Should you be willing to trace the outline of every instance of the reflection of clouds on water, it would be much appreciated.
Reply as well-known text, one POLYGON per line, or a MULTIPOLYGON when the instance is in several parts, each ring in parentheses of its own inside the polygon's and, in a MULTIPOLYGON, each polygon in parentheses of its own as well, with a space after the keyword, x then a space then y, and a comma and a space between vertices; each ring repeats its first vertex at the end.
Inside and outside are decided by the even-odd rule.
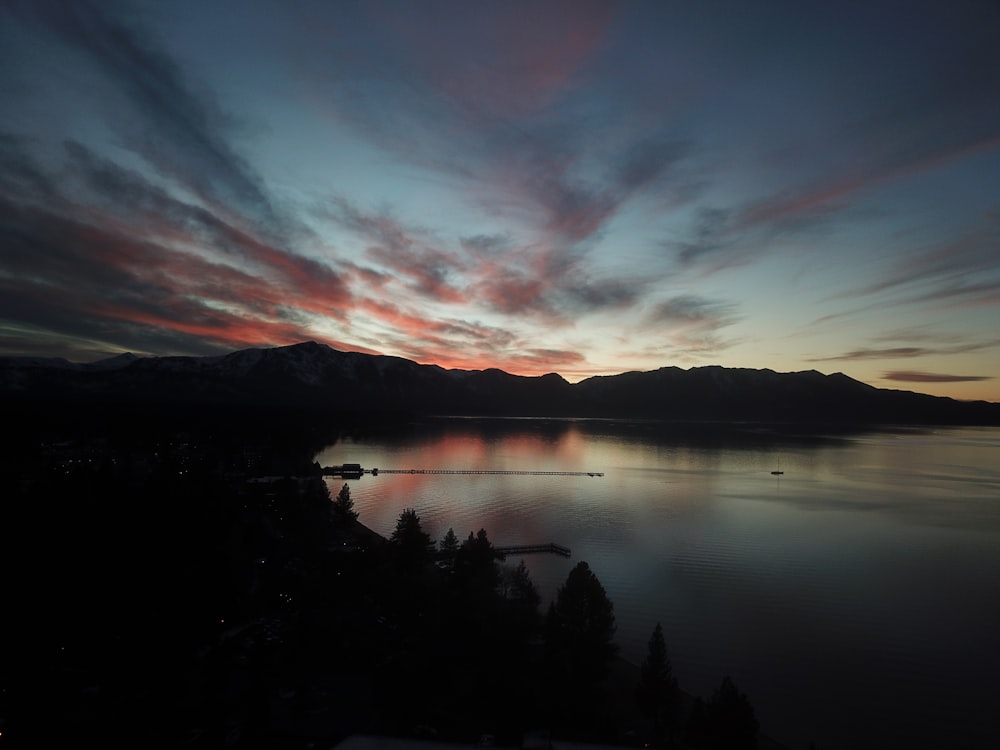
MULTIPOLYGON (((1000 696, 977 675, 1000 673, 1000 656, 993 648, 1000 603, 982 594, 981 582, 1000 578, 1000 473, 1000 430, 972 429, 804 436, 702 425, 695 429, 593 420, 441 420, 397 434, 343 440, 318 458, 322 464, 361 462, 363 466, 604 471, 604 477, 385 475, 351 482, 359 520, 387 536, 403 508, 416 508, 427 531, 437 540, 452 526, 460 539, 484 527, 495 544, 555 542, 571 548, 572 558, 533 554, 523 557, 545 602, 553 596, 576 561, 587 560, 614 602, 623 656, 639 662, 655 622, 662 622, 676 672, 687 688, 706 696, 727 672, 750 695, 765 726, 786 744, 829 746, 818 727, 837 727, 842 739, 861 732, 888 747, 898 743, 897 729, 914 713, 949 717, 972 737, 993 732, 973 710, 984 695, 1000 696), (879 722, 865 722, 875 704, 879 706, 879 722), (783 476, 770 475, 779 461, 783 476)), ((932 721, 921 740, 940 739, 932 721)))

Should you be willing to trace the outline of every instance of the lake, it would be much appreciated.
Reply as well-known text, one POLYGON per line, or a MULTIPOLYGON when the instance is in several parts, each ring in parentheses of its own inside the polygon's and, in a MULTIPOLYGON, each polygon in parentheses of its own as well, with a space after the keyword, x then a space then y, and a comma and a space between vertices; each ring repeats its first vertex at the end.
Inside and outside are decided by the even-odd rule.
MULTIPOLYGON (((622 655, 638 665, 657 621, 662 624, 674 670, 684 690, 707 698, 726 674, 750 697, 765 733, 792 748, 845 748, 1000 747, 1000 428, 939 428, 807 434, 750 426, 679 426, 645 422, 533 419, 428 419, 390 430, 344 435, 315 458, 323 465, 359 462, 364 468, 603 472, 603 476, 381 474, 348 481, 361 522, 388 537, 401 511, 412 506, 434 540, 452 527, 461 539, 483 527, 496 546, 554 542, 572 549, 570 559, 543 553, 524 558, 546 604, 578 560, 587 561, 614 602, 622 655)), ((329 478, 334 496, 344 480, 329 478)))

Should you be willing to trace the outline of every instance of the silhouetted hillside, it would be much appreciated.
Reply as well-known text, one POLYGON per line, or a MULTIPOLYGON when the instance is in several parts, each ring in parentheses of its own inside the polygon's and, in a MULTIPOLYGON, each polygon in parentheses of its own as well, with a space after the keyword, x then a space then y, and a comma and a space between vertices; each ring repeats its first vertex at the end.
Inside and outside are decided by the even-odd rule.
POLYGON ((123 355, 96 363, 76 364, 60 359, 0 358, 0 391, 7 401, 39 405, 145 406, 204 405, 282 409, 312 409, 329 413, 443 415, 552 416, 817 423, 1000 424, 1000 403, 967 402, 904 391, 877 389, 839 373, 827 375, 814 371, 791 373, 713 366, 685 370, 675 367, 590 378, 572 385, 556 373, 535 377, 515 376, 495 368, 479 371, 449 370, 396 357, 344 352, 311 341, 286 347, 244 350, 217 357, 138 357, 123 355))

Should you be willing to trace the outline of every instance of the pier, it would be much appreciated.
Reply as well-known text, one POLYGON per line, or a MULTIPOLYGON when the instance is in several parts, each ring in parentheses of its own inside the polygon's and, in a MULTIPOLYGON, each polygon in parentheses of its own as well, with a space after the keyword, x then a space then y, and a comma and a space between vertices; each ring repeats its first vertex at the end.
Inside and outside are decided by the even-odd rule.
MULTIPOLYGON (((493 550, 504 559, 512 555, 519 555, 549 553, 556 554, 567 558, 571 556, 571 549, 555 543, 547 543, 545 544, 513 545, 509 546, 494 546, 493 550)), ((432 553, 435 560, 448 560, 453 558, 458 550, 448 551, 437 550, 432 553)))
POLYGON ((383 474, 449 474, 460 475, 464 474, 473 475, 509 475, 542 476, 579 476, 602 477, 604 472, 543 471, 527 470, 501 470, 449 469, 372 469, 374 475, 383 474))
POLYGON ((504 556, 541 553, 553 553, 565 557, 570 557, 572 553, 570 549, 554 543, 546 544, 505 546, 493 548, 504 556))
POLYGON ((476 469, 422 469, 418 468, 400 469, 381 469, 377 468, 365 469, 358 464, 343 464, 345 465, 322 467, 323 476, 337 476, 347 478, 359 478, 365 474, 376 476, 380 474, 411 474, 434 475, 498 475, 521 476, 575 476, 604 477, 604 472, 574 471, 498 470, 476 469))

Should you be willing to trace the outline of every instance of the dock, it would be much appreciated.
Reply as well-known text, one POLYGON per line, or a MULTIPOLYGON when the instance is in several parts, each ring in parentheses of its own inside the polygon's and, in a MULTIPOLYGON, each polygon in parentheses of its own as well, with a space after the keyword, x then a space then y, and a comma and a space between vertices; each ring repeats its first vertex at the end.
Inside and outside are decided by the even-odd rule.
POLYGON ((462 474, 477 475, 509 475, 542 476, 579 476, 602 477, 604 472, 545 471, 525 470, 486 470, 464 469, 372 469, 373 474, 450 474, 458 475, 462 474))
POLYGON ((410 474, 433 475, 497 475, 520 476, 573 476, 604 477, 604 472, 575 471, 505 470, 471 469, 423 469, 419 468, 399 469, 381 469, 377 468, 365 469, 358 464, 343 464, 345 465, 322 467, 323 476, 336 476, 348 478, 359 478, 366 474, 377 476, 381 474, 410 474))
MULTIPOLYGON (((497 553, 504 559, 513 555, 520 555, 550 553, 559 555, 563 557, 571 557, 571 550, 564 546, 554 543, 544 544, 513 545, 505 546, 494 546, 493 551, 497 553)), ((438 560, 446 560, 451 559, 457 554, 458 549, 450 551, 437 550, 432 553, 434 558, 438 560)))
POLYGON ((521 545, 494 547, 495 550, 505 556, 514 555, 545 553, 553 553, 565 557, 571 557, 571 549, 554 543, 547 543, 549 544, 521 545))

